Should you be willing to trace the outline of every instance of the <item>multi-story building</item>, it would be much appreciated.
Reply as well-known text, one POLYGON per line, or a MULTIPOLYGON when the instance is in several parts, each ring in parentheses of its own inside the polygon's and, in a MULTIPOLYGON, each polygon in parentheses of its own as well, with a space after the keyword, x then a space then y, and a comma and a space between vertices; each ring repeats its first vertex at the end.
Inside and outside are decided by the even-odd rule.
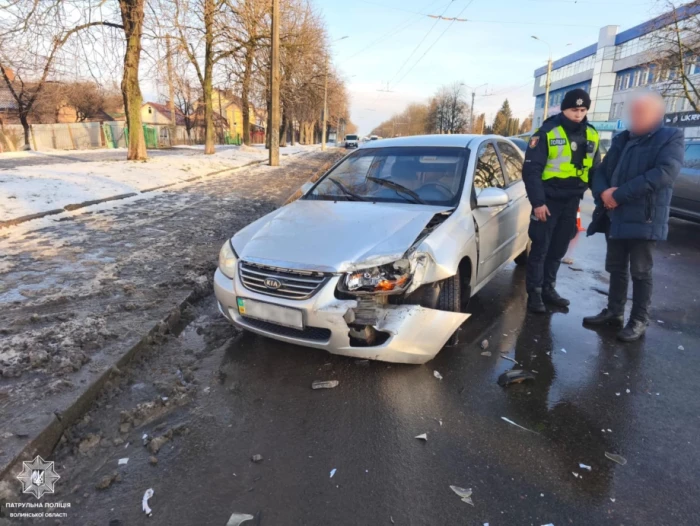
MULTIPOLYGON (((700 137, 700 126, 686 126, 694 121, 700 124, 700 120, 681 118, 692 109, 685 98, 669 95, 664 90, 674 75, 673 71, 660 71, 652 62, 654 47, 659 45, 658 33, 676 18, 682 20, 700 14, 700 6, 696 4, 678 8, 673 16, 666 14, 621 32, 618 26, 610 25, 600 29, 597 42, 553 62, 551 71, 548 115, 558 114, 564 94, 573 88, 581 88, 589 92, 592 102, 588 117, 601 134, 601 139, 607 143, 616 131, 624 130, 623 115, 626 100, 635 88, 644 87, 658 90, 663 93, 667 103, 667 120, 669 124, 683 126, 687 137, 700 137)), ((532 125, 536 128, 543 122, 547 66, 535 70, 534 95, 536 99, 532 125)), ((686 65, 689 74, 700 74, 700 61, 692 60, 686 65)))

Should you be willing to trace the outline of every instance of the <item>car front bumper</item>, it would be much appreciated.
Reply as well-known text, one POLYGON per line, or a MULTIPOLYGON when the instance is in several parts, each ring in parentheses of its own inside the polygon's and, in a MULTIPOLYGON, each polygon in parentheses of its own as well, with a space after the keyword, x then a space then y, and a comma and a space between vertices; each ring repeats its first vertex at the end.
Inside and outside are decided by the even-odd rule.
POLYGON ((424 308, 418 305, 387 305, 377 310, 377 322, 374 329, 390 334, 388 339, 380 345, 368 347, 351 345, 346 315, 348 311, 357 307, 357 301, 337 299, 334 295, 340 276, 334 276, 311 298, 304 300, 293 300, 270 296, 254 292, 244 287, 237 274, 234 279, 229 279, 217 268, 214 279, 214 289, 221 313, 236 325, 255 333, 289 343, 326 350, 330 353, 358 358, 377 360, 395 363, 421 364, 433 359, 450 337, 470 315, 424 308), (237 302, 238 297, 270 303, 301 310, 305 327, 303 331, 241 316, 238 311, 237 302))

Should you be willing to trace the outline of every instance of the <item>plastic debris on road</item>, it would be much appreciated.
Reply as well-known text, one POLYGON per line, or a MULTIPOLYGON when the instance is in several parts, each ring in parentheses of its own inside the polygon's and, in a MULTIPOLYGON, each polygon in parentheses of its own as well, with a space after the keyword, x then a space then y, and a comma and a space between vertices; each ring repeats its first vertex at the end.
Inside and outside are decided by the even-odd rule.
POLYGON ((592 467, 588 465, 581 463, 579 463, 579 467, 582 469, 584 469, 590 472, 591 470, 592 472, 592 467))
POLYGON ((233 513, 226 524, 226 526, 239 526, 243 523, 250 520, 254 520, 254 516, 248 514, 238 513, 233 513))
POLYGON ((566 265, 570 265, 574 264, 574 259, 572 258, 564 258, 563 260, 562 258, 562 263, 566 265))
POLYGON ((335 380, 331 380, 329 381, 314 381, 312 384, 312 389, 331 389, 336 387, 339 385, 339 381, 335 380))
POLYGON ((514 359, 504 355, 499 356, 503 359, 510 361, 518 365, 519 365, 519 362, 518 362, 514 359))
POLYGON ((489 341, 485 339, 485 340, 482 341, 480 345, 483 350, 486 350, 489 346, 489 341))
POLYGON ((262 461, 263 459, 262 455, 258 454, 256 454, 251 457, 252 462, 257 463, 262 461))
POLYGON ((566 354, 567 353, 566 349, 562 348, 561 351, 561 352, 566 354))
POLYGON ((125 465, 128 463, 129 459, 130 458, 126 457, 124 458, 120 458, 118 461, 118 465, 125 465))
POLYGON ((510 424, 517 427, 529 432, 536 434, 540 434, 532 430, 526 428, 520 425, 505 417, 501 417, 501 419, 510 424))
POLYGON ((434 370, 434 374, 433 372, 434 377, 438 379, 438 380, 442 380, 443 378, 441 374, 436 370, 434 370))
POLYGON ((149 499, 154 496, 154 489, 150 488, 146 490, 142 499, 142 509, 144 513, 148 516, 152 516, 152 511, 148 504, 149 499))
POLYGON ((685 350, 683 345, 679 345, 678 348, 678 350, 684 351, 685 350))
POLYGON ((459 487, 452 485, 450 487, 454 493, 455 493, 460 497, 462 501, 471 505, 474 506, 472 499, 472 489, 467 489, 459 487))
POLYGON ((572 475, 577 478, 580 478, 580 475, 576 472, 572 472, 572 475))
POLYGON ((488 357, 492 356, 492 353, 489 351, 485 351, 481 353, 480 352, 481 356, 485 356, 488 357))
POLYGON ((427 441, 427 433, 424 433, 414 437, 415 439, 419 439, 425 441, 427 441))
POLYGON ((499 386, 504 387, 514 384, 521 383, 530 380, 534 380, 537 378, 530 371, 518 369, 507 371, 499 376, 497 382, 499 386))
POLYGON ((620 455, 615 454, 606 452, 605 457, 612 461, 617 463, 622 466, 626 465, 627 461, 625 458, 620 455))
POLYGON ((334 478, 333 477, 335 474, 337 470, 338 469, 334 468, 330 471, 330 478, 334 478))

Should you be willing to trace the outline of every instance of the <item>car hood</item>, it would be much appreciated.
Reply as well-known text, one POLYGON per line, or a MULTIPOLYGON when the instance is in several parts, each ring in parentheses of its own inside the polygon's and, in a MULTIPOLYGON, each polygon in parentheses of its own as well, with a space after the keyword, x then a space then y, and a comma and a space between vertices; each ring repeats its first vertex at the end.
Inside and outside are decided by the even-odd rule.
POLYGON ((451 208, 436 206, 398 203, 342 202, 305 200, 298 200, 260 219, 238 232, 232 239, 232 245, 241 259, 274 266, 330 272, 343 272, 385 264, 400 259, 416 240, 434 215, 451 208))

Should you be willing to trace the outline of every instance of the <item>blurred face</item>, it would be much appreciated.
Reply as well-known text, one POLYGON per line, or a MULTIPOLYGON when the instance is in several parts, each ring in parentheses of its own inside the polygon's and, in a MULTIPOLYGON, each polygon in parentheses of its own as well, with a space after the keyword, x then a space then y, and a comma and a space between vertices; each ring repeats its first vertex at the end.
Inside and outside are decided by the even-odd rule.
POLYGON ((584 107, 579 107, 575 108, 570 108, 563 111, 564 115, 570 120, 574 122, 579 123, 586 117, 588 110, 584 107))
POLYGON ((640 135, 648 133, 658 126, 663 118, 664 110, 663 101, 658 98, 651 96, 643 96, 631 102, 629 109, 629 130, 636 135, 640 135))

